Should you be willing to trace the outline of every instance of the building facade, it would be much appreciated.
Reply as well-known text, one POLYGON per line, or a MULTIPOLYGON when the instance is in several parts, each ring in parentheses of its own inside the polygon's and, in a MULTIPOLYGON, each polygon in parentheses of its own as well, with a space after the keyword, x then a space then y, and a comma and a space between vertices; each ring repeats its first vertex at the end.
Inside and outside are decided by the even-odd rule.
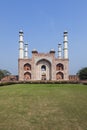
POLYGON ((55 54, 55 53, 54 49, 51 49, 49 53, 40 53, 36 50, 34 49, 32 52, 32 56, 30 59, 28 56, 28 44, 24 44, 24 34, 22 30, 20 30, 19 33, 19 52, 18 67, 18 71, 19 81, 27 81, 44 80, 55 80, 53 81, 62 80, 69 80, 69 68, 68 63, 69 65, 68 50, 68 32, 65 31, 63 34, 63 39, 64 37, 63 44, 63 58, 62 55, 62 49, 61 44, 58 44, 58 56, 56 59, 55 54))

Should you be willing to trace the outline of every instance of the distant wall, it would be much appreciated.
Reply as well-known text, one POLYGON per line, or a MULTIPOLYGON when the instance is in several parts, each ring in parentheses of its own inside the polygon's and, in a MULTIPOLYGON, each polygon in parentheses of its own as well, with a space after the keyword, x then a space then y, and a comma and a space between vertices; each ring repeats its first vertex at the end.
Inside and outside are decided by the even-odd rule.
POLYGON ((72 81, 79 81, 79 77, 76 75, 69 75, 69 80, 72 81))

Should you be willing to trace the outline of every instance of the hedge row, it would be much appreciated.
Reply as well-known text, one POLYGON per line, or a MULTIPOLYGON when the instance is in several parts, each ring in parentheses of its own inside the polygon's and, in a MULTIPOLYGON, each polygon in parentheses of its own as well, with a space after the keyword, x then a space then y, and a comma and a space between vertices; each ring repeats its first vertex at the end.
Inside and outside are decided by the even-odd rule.
POLYGON ((86 82, 78 81, 27 81, 29 82, 21 81, 18 81, 14 82, 2 82, 1 81, 0 86, 5 86, 15 84, 82 84, 87 85, 87 80, 86 82))
POLYGON ((2 82, 1 81, 0 86, 5 86, 14 84, 18 84, 15 82, 2 82))

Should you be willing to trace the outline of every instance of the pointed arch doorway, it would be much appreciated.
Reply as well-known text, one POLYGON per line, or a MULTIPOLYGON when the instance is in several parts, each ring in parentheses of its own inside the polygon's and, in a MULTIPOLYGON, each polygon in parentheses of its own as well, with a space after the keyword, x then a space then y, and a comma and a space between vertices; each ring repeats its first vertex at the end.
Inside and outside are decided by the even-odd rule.
POLYGON ((48 60, 44 59, 39 60, 36 64, 36 79, 39 80, 51 80, 51 64, 48 60))

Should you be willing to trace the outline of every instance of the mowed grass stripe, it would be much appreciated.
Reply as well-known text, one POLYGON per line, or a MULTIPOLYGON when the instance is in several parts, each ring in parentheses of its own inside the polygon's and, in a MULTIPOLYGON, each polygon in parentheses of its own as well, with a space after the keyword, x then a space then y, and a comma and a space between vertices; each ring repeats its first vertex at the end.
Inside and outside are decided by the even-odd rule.
POLYGON ((12 85, 0 88, 0 130, 87 130, 87 86, 85 85, 78 85, 72 84, 74 85, 68 84, 18 84, 16 85, 12 85))

